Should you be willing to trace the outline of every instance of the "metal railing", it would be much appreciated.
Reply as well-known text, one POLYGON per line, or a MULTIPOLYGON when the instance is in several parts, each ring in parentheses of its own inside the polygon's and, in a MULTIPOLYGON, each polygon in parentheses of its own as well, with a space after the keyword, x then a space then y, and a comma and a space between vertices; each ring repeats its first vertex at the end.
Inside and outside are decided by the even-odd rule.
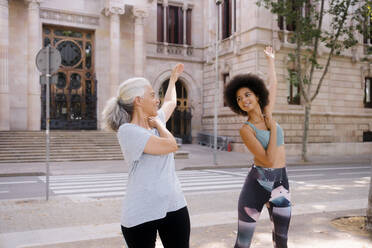
MULTIPOLYGON (((203 146, 207 146, 213 148, 214 148, 214 138, 213 134, 211 134, 204 132, 199 132, 197 136, 197 143, 203 146)), ((231 138, 223 136, 217 136, 217 149, 223 151, 228 151, 229 149, 229 144, 231 144, 232 140, 231 138)))

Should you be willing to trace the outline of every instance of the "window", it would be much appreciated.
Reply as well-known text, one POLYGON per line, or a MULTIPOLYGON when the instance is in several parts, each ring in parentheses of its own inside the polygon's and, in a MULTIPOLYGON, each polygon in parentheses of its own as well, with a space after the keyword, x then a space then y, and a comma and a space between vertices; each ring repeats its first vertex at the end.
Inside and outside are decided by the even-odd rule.
MULTIPOLYGON (((223 90, 228 83, 229 83, 230 79, 230 75, 229 73, 225 73, 222 75, 223 81, 223 87, 224 85, 223 90)), ((228 106, 224 98, 224 102, 223 105, 224 107, 228 106)))
POLYGON ((366 108, 372 108, 372 77, 367 77, 369 78, 365 78, 365 91, 364 104, 366 108))
POLYGON ((372 22, 372 15, 368 15, 370 16, 367 16, 366 21, 364 25, 363 41, 366 46, 365 51, 365 53, 369 54, 372 53, 372 46, 371 48, 372 42, 372 26, 371 28, 372 22))
MULTIPOLYGON (((285 3, 289 9, 291 9, 294 14, 297 8, 301 7, 302 9, 302 15, 306 17, 310 17, 310 14, 311 4, 310 0, 307 0, 303 7, 297 5, 296 4, 296 0, 278 0, 279 3, 285 3)), ((295 31, 296 29, 296 19, 294 18, 288 18, 288 19, 283 16, 279 16, 278 19, 278 27, 282 30, 291 31, 295 31)))
MULTIPOLYGON (((296 26, 296 24, 295 20, 290 20, 292 21, 287 20, 286 21, 284 16, 279 16, 278 19, 278 26, 280 29, 281 30, 294 31, 296 26), (285 25, 285 29, 284 27, 285 25)), ((295 5, 294 7, 295 1, 296 0, 280 0, 277 2, 284 3, 286 1, 286 4, 290 4, 292 8, 292 10, 295 10, 295 5)))
POLYGON ((294 70, 289 70, 288 87, 288 95, 287 100, 288 104, 296 105, 300 105, 301 104, 300 99, 300 91, 299 84, 297 78, 297 72, 294 70))
POLYGON ((160 42, 164 42, 164 9, 162 5, 163 4, 158 4, 157 7, 157 41, 160 42))
POLYGON ((186 14, 186 44, 191 46, 191 32, 192 28, 191 15, 192 11, 191 9, 187 9, 186 14))
POLYGON ((167 10, 167 41, 168 43, 179 44, 183 44, 183 12, 181 7, 169 6, 167 10))
POLYGON ((178 6, 170 6, 164 7, 162 4, 158 3, 157 8, 157 42, 165 42, 175 44, 186 44, 191 45, 191 16, 192 10, 188 9, 184 12, 182 7, 178 6), (166 15, 166 25, 164 25, 164 15, 166 15), (184 30, 184 22, 186 22, 186 30, 184 30), (184 32, 186 32, 186 40, 184 40, 184 32), (164 40, 164 32, 166 32, 165 36, 166 40, 164 40))
POLYGON ((232 33, 236 31, 236 0, 225 0, 222 5, 222 39, 226 39, 232 35, 232 33), (233 17, 233 10, 234 12, 234 20, 233 17))

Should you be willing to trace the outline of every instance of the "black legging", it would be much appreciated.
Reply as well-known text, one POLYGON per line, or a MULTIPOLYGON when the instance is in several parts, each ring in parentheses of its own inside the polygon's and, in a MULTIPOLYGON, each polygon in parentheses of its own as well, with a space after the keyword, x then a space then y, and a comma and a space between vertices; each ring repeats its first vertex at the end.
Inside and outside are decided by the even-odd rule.
POLYGON ((164 247, 165 248, 189 248, 190 226, 190 222, 189 215, 187 207, 183 208, 173 212, 168 212, 164 218, 148 222, 129 228, 121 226, 123 235, 128 246, 128 248, 154 248, 155 246, 157 230, 164 247))
POLYGON ((291 214, 291 206, 288 180, 285 168, 278 168, 270 169, 257 166, 253 166, 247 177, 239 198, 238 209, 238 233, 235 248, 248 248, 250 247, 254 231, 263 206, 266 205, 268 209, 271 220, 273 224, 273 230, 272 235, 275 248, 287 248, 287 237, 291 214))

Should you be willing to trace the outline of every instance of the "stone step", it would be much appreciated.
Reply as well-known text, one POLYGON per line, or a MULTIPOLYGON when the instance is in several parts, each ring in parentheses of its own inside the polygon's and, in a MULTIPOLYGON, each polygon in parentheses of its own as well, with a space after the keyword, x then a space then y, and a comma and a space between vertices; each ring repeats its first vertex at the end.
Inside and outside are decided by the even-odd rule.
MULTIPOLYGON (((59 147, 68 146, 74 147, 83 146, 83 145, 88 147, 95 146, 119 146, 119 143, 111 142, 113 143, 94 143, 90 142, 86 143, 82 142, 63 142, 59 143, 55 142, 50 142, 50 145, 59 147)), ((0 150, 2 146, 3 147, 5 148, 8 147, 22 147, 20 146, 29 147, 33 147, 37 146, 41 147, 41 146, 45 147, 46 146, 46 142, 42 143, 42 142, 16 142, 13 143, 0 143, 0 150)))
MULTIPOLYGON (((95 154, 99 153, 100 154, 105 155, 105 153, 110 154, 121 153, 121 150, 119 149, 115 150, 113 149, 109 150, 105 149, 98 149, 94 150, 61 150, 63 151, 55 150, 50 150, 50 153, 53 154, 62 154, 66 155, 71 154, 78 154, 82 153, 87 154, 95 154)), ((39 154, 45 154, 46 152, 46 150, 31 150, 33 151, 27 150, 23 150, 21 151, 12 151, 6 152, 0 151, 0 156, 4 156, 8 154, 13 155, 18 154, 22 155, 39 154)))
MULTIPOLYGON (((69 158, 65 158, 59 159, 52 158, 48 161, 53 162, 60 162, 79 161, 96 161, 115 160, 123 160, 123 158, 115 157, 105 157, 85 158, 78 158, 73 157, 69 158)), ((44 158, 36 159, 14 159, 4 160, 0 160, 0 164, 3 163, 28 163, 45 162, 45 156, 44 158)))
MULTIPOLYGON (((71 151, 61 152, 55 152, 51 151, 50 154, 51 157, 69 157, 73 156, 80 157, 95 157, 100 156, 98 157, 107 156, 115 156, 122 157, 122 154, 120 150, 114 151, 106 151, 103 150, 99 151, 88 151, 83 153, 78 151, 78 152, 71 151)), ((30 152, 26 151, 22 153, 0 153, 0 160, 3 159, 10 159, 14 157, 29 157, 29 158, 33 157, 37 158, 38 157, 44 157, 46 156, 46 152, 41 151, 37 152, 30 152)), ((186 151, 177 151, 176 154, 177 155, 181 157, 188 156, 189 153, 186 151)))
MULTIPOLYGON (((89 135, 84 136, 78 135, 74 135, 76 136, 50 136, 50 139, 79 139, 90 140, 88 139, 95 140, 103 140, 112 139, 117 140, 117 136, 87 136, 89 135)), ((19 136, 1 137, 0 135, 0 141, 6 140, 8 141, 24 139, 35 140, 46 140, 46 137, 44 136, 32 136, 34 137, 26 136, 19 136)))
MULTIPOLYGON (((51 137, 50 140, 82 140, 86 141, 93 140, 102 141, 109 140, 113 140, 117 141, 117 138, 115 137, 61 137, 55 138, 57 137, 51 137)), ((13 138, 15 137, 9 138, 1 138, 0 136, 0 142, 6 141, 9 142, 22 140, 37 141, 46 141, 46 138, 44 137, 35 137, 31 138, 29 137, 25 137, 13 138)))
MULTIPOLYGON (((115 133, 115 135, 89 134, 83 134, 85 135, 77 134, 73 134, 57 135, 53 134, 48 137, 55 138, 62 138, 69 137, 67 138, 76 137, 83 137, 90 138, 88 137, 101 138, 115 138, 117 137, 115 133)), ((35 135, 30 135, 32 136, 26 135, 17 135, 11 134, 13 135, 6 135, 8 136, 0 135, 1 140, 2 139, 9 138, 9 139, 16 138, 46 138, 46 136, 45 134, 35 135)))
MULTIPOLYGON (((90 151, 82 152, 78 151, 74 151, 70 150, 72 151, 62 151, 64 152, 56 151, 50 151, 50 156, 59 156, 57 157, 70 156, 72 155, 77 156, 99 156, 103 155, 114 156, 122 156, 122 154, 121 150, 106 150, 90 151)), ((46 155, 46 151, 39 151, 35 152, 29 151, 25 151, 21 153, 16 152, 2 153, 0 153, 0 159, 3 158, 8 157, 19 156, 38 157, 42 157, 46 155)), ((186 151, 176 151, 176 154, 180 155, 184 155, 189 153, 186 151)))
MULTIPOLYGON (((119 156, 123 157, 121 152, 109 152, 111 153, 105 152, 100 152, 98 153, 50 153, 48 154, 52 157, 62 157, 60 158, 67 157, 96 157, 115 156, 119 156)), ((13 154, 2 154, 0 155, 0 159, 8 159, 24 157, 32 158, 33 157, 37 158, 38 157, 45 157, 47 153, 43 152, 45 153, 33 153, 13 154)))
MULTIPOLYGON (((84 146, 64 146, 62 145, 58 146, 50 145, 49 148, 51 150, 57 150, 55 151, 64 150, 74 150, 87 151, 97 149, 119 150, 120 150, 120 146, 118 145, 85 145, 84 143, 84 146)), ((15 145, 13 146, 7 146, 1 147, 0 145, 0 152, 22 151, 29 150, 31 151, 36 150, 46 150, 46 146, 45 145, 41 145, 37 146, 36 145, 32 146, 19 145, 15 145)))
MULTIPOLYGON (((49 156, 50 161, 51 160, 64 160, 68 161, 73 160, 86 160, 90 161, 99 160, 105 160, 105 158, 109 159, 113 159, 114 158, 118 160, 123 160, 123 156, 119 155, 106 155, 104 156, 49 156)), ((36 162, 43 161, 47 160, 45 155, 41 156, 18 156, 4 157, 0 157, 0 163, 6 163, 3 161, 12 161, 16 162, 20 160, 26 160, 36 162)))
MULTIPOLYGON (((50 162, 77 161, 114 160, 123 160, 121 149, 115 132, 91 131, 51 131, 50 136, 50 162)), ((6 132, 0 131, 0 163, 37 162, 45 162, 46 150, 45 131, 31 131, 33 132, 22 131, 6 132)), ((175 155, 176 159, 188 158, 188 152, 181 151, 177 151, 175 155)))
MULTIPOLYGON (((111 150, 105 149, 100 149, 80 150, 76 150, 70 149, 72 150, 60 150, 62 151, 56 150, 50 150, 50 153, 57 154, 77 154, 81 153, 88 154, 101 153, 99 154, 110 153, 115 153, 120 152, 121 154, 121 150, 119 149, 109 149, 111 150)), ((7 151, 1 151, 0 153, 0 157, 1 155, 12 154, 26 154, 24 155, 31 154, 37 154, 41 153, 42 154, 46 152, 46 150, 40 150, 42 149, 38 150, 23 150, 11 151, 5 152, 7 151)))
MULTIPOLYGON (((50 132, 49 135, 50 136, 56 137, 61 136, 104 136, 112 136, 112 137, 116 136, 116 133, 112 132, 96 132, 92 133, 86 132, 81 133, 77 132, 70 132, 60 133, 50 132)), ((28 137, 45 137, 46 135, 46 133, 45 132, 39 133, 16 133, 18 132, 2 133, 0 131, 0 137, 21 137, 19 136, 28 137)))
MULTIPOLYGON (((123 158, 120 153, 120 155, 108 155, 104 157, 100 156, 81 157, 75 156, 71 157, 57 157, 51 156, 50 158, 50 162, 55 162, 76 161, 89 161, 116 160, 123 160, 123 158)), ((45 154, 44 156, 36 157, 23 157, 19 158, 15 157, 5 158, 0 158, 0 163, 24 163, 41 162, 45 162, 45 154)), ((175 155, 175 159, 187 159, 189 156, 189 152, 185 151, 177 151, 175 155)))
MULTIPOLYGON (((84 144, 74 145, 76 144, 71 145, 65 144, 56 145, 50 144, 49 149, 52 150, 74 150, 78 149, 84 151, 84 150, 105 149, 120 149, 120 145, 109 145, 89 144, 91 145, 84 144)), ((32 146, 30 145, 20 145, 4 146, 0 146, 0 152, 2 151, 23 150, 39 150, 41 149, 46 150, 46 145, 44 144, 36 144, 32 146)))

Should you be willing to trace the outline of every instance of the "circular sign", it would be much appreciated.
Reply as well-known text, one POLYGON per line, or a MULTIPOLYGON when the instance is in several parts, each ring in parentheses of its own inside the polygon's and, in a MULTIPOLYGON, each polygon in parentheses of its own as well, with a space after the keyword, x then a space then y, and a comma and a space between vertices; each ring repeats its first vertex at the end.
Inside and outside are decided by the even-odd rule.
POLYGON ((49 74, 52 74, 58 71, 59 67, 61 63, 61 56, 59 51, 55 48, 49 46, 44 48, 39 51, 36 57, 36 65, 38 69, 42 74, 46 74, 47 72, 47 66, 48 58, 49 60, 49 74), (48 57, 47 59, 48 52, 48 48, 49 50, 49 58, 48 57))

